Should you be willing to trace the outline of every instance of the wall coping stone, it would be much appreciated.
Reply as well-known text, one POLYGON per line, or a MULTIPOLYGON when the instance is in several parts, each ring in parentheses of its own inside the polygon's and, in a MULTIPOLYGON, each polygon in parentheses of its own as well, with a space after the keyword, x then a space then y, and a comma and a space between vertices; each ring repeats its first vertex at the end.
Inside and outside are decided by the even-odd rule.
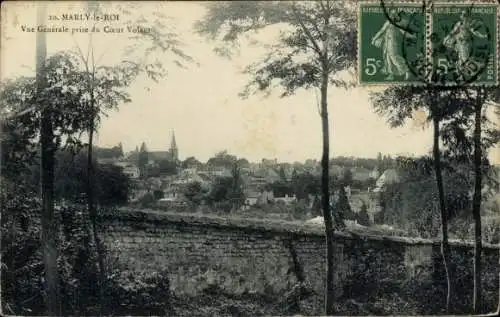
MULTIPOLYGON (((194 225, 195 226, 245 230, 265 232, 283 235, 296 235, 303 236, 324 237, 325 233, 323 227, 316 224, 310 224, 299 221, 289 221, 269 219, 244 218, 233 215, 229 217, 207 214, 132 208, 128 207, 123 207, 113 211, 105 211, 99 215, 104 220, 121 220, 129 222, 142 223, 174 223, 194 225)), ((390 243, 399 243, 409 245, 440 246, 440 240, 386 235, 347 228, 346 231, 335 231, 335 237, 347 239, 358 240, 382 241, 390 243)), ((463 247, 473 247, 475 243, 458 240, 449 240, 450 246, 463 247)), ((500 250, 500 245, 491 244, 483 242, 483 249, 496 250, 500 250)))

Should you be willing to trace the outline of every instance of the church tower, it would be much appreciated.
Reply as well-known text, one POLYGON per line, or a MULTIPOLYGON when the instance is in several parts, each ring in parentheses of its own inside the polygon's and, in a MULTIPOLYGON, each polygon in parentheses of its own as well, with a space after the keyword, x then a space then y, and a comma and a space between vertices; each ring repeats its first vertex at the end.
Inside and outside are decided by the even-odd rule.
POLYGON ((170 159, 175 162, 179 161, 178 156, 178 150, 175 137, 175 133, 173 129, 172 131, 172 136, 170 148, 169 150, 170 154, 170 159))

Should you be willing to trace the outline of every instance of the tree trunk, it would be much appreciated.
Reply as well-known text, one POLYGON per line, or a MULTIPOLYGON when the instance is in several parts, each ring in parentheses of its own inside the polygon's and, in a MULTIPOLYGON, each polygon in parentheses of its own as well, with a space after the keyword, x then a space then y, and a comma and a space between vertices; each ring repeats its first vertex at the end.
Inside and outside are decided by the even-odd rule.
POLYGON ((99 290, 100 312, 101 316, 104 312, 105 308, 105 292, 106 278, 104 262, 104 256, 100 239, 98 234, 97 217, 97 211, 94 203, 95 201, 93 187, 95 183, 94 180, 93 155, 93 145, 94 123, 94 114, 92 114, 89 130, 89 140, 87 158, 87 197, 88 209, 92 227, 93 237, 96 247, 98 260, 99 274, 99 284, 98 286, 99 290))
MULTIPOLYGON (((43 258, 45 273, 45 284, 46 288, 45 297, 46 307, 48 316, 57 316, 61 315, 61 305, 59 287, 59 278, 57 261, 58 257, 57 242, 58 228, 54 213, 54 151, 52 117, 50 101, 38 99, 39 105, 42 109, 40 127, 41 159, 41 181, 42 215, 41 219, 42 227, 41 237, 43 252, 43 258)), ((45 64, 47 47, 46 44, 46 36, 44 32, 38 32, 36 39, 36 82, 38 98, 45 87, 45 64)), ((44 4, 39 4, 38 11, 38 25, 44 24, 46 13, 44 4)))
POLYGON ((481 201, 482 197, 481 193, 482 185, 482 161, 481 138, 481 125, 482 103, 480 94, 480 90, 478 90, 477 102, 475 105, 475 116, 474 141, 474 167, 475 175, 473 201, 472 208, 472 212, 474 220, 474 233, 475 237, 474 252, 474 281, 473 304, 474 313, 478 314, 481 310, 481 261, 482 243, 481 220, 481 201))
MULTIPOLYGON (((439 140, 440 130, 440 119, 435 112, 433 115, 433 157, 435 168, 436 183, 438 191, 441 219, 441 231, 442 235, 441 248, 441 254, 445 271, 447 285, 446 304, 446 312, 448 313, 450 309, 451 293, 451 281, 448 263, 449 263, 450 253, 450 249, 448 241, 448 214, 446 209, 444 193, 444 188, 442 176, 440 156, 439 140)), ((430 106, 434 107, 436 100, 432 100, 433 105, 430 106)))
POLYGON ((328 83, 328 73, 325 66, 322 75, 321 88, 321 115, 323 142, 323 151, 321 164, 322 166, 322 174, 321 183, 322 199, 323 215, 325 224, 325 228, 327 249, 326 255, 327 259, 326 293, 325 310, 327 315, 334 315, 334 255, 334 234, 333 221, 330 207, 329 174, 329 128, 327 103, 328 83))

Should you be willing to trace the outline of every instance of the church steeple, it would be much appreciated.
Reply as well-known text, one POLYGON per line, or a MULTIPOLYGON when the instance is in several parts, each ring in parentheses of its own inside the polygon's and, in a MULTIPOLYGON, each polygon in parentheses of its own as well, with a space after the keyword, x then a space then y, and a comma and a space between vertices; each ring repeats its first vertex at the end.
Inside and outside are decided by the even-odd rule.
POLYGON ((176 141, 175 136, 175 132, 176 131, 172 130, 171 148, 172 150, 173 148, 177 149, 176 141))
POLYGON ((170 151, 170 157, 172 161, 178 161, 178 150, 175 137, 175 133, 173 129, 172 131, 172 135, 170 148, 169 153, 170 151))

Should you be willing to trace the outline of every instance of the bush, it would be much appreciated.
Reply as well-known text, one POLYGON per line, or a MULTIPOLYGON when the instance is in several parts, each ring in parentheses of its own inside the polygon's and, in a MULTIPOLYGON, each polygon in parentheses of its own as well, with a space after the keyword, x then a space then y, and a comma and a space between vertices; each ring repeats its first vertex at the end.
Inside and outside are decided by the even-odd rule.
POLYGON ((147 193, 139 199, 138 202, 142 207, 148 207, 152 205, 157 201, 152 193, 147 193))
POLYGON ((173 312, 172 306, 170 302, 171 297, 169 289, 170 285, 167 271, 156 273, 145 273, 139 274, 125 271, 121 272, 116 271, 108 277, 108 288, 107 303, 109 303, 108 311, 115 315, 168 315, 173 312))
POLYGON ((370 219, 367 211, 367 207, 364 201, 359 212, 357 216, 358 223, 361 225, 366 226, 370 226, 370 219))
POLYGON ((90 222, 86 208, 86 206, 72 204, 60 208, 61 222, 60 254, 59 265, 61 276, 63 300, 66 304, 66 311, 71 314, 77 312, 84 313, 98 313, 99 294, 96 286, 100 284, 98 272, 96 247, 92 238, 92 234, 90 222))
POLYGON ((39 201, 22 188, 13 189, 8 187, 9 184, 2 184, 1 199, 2 208, 1 227, 1 242, 2 298, 2 308, 7 314, 18 315, 40 313, 44 310, 42 294, 40 290, 42 286, 41 276, 43 272, 43 266, 40 248, 40 228, 37 212, 40 208, 39 201))
MULTIPOLYGON (((40 203, 35 194, 22 188, 2 191, 2 261, 2 297, 3 309, 9 314, 36 315, 45 313, 43 294, 43 280, 44 270, 43 266, 40 236, 40 203)), ((58 264, 60 276, 60 285, 63 313, 72 315, 76 312, 83 314, 92 314, 96 312, 91 303, 97 303, 96 289, 98 272, 96 265, 95 249, 91 242, 91 237, 84 206, 68 205, 56 209, 56 219, 61 229, 57 238, 59 253, 58 264)))
POLYGON ((159 200, 163 198, 164 196, 164 192, 161 190, 155 190, 154 189, 153 194, 155 200, 159 200))

